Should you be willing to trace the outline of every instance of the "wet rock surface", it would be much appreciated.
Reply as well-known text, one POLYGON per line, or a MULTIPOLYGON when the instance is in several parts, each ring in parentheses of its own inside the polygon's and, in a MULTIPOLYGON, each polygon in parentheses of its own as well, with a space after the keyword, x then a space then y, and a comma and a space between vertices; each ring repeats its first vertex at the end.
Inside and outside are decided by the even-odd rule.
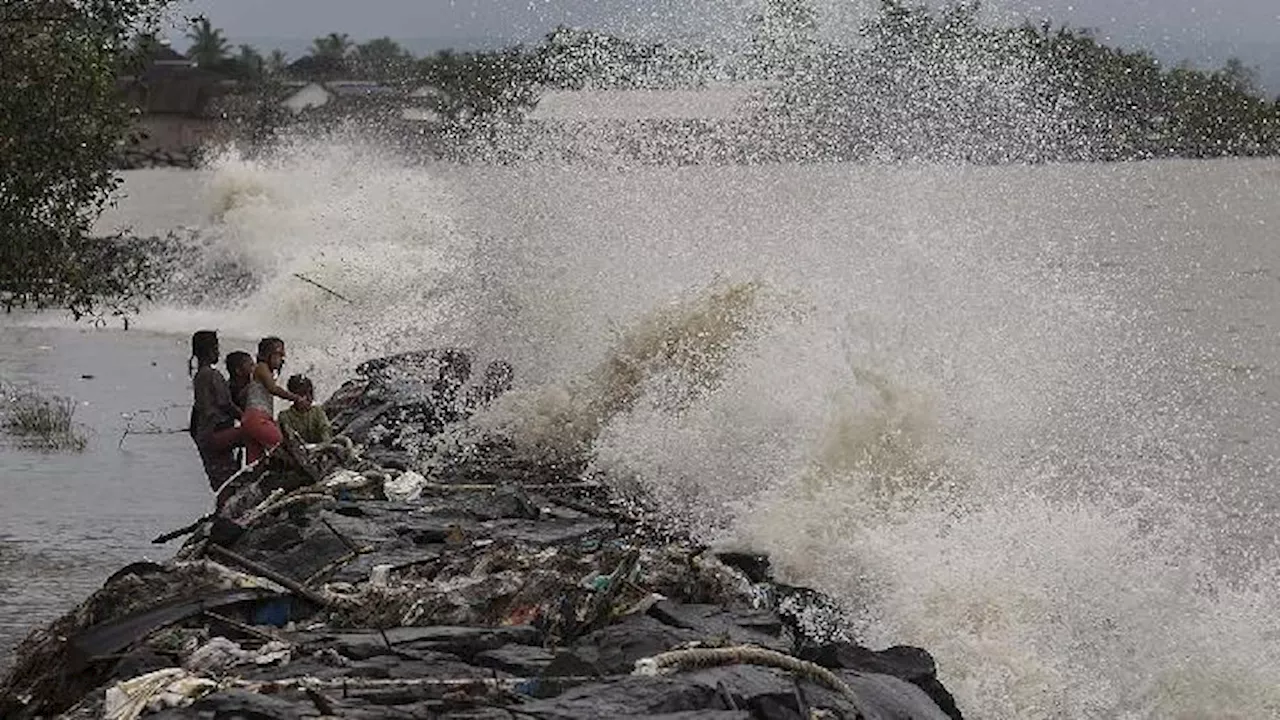
POLYGON ((715 552, 678 537, 653 533, 636 506, 571 473, 572 458, 546 467, 517 457, 499 440, 490 466, 483 449, 469 454, 471 466, 425 476, 416 472, 422 449, 404 440, 438 431, 439 351, 372 361, 330 401, 334 424, 348 439, 318 448, 288 442, 229 482, 218 495, 217 510, 188 529, 186 542, 167 564, 137 563, 124 568, 75 610, 27 639, 0 687, 0 717, 135 718, 545 718, 841 718, 937 720, 962 717, 927 651, 907 646, 875 651, 854 644, 841 624, 839 604, 815 591, 775 583, 765 555, 715 552))

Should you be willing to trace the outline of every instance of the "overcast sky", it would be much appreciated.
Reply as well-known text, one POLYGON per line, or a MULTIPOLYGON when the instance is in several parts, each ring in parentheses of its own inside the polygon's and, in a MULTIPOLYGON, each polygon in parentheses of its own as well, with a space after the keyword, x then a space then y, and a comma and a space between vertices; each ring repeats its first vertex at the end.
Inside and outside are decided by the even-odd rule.
MULTIPOLYGON (((235 43, 274 41, 295 55, 315 36, 342 31, 359 40, 382 36, 464 46, 535 40, 556 24, 587 26, 626 34, 690 39, 713 44, 740 36, 746 16, 759 6, 758 0, 179 0, 179 14, 204 14, 235 43)), ((1280 66, 1280 0, 985 0, 985 9, 1012 19, 1028 17, 1093 27, 1108 41, 1146 47, 1167 58, 1217 61, 1235 53, 1255 64, 1280 66)), ((867 0, 815 0, 828 30, 855 27, 858 18, 874 3, 867 0)), ((175 46, 186 46, 179 31, 173 35, 175 46)))
MULTIPOLYGON (((757 4, 746 0, 219 0, 186 0, 179 4, 180 12, 203 13, 233 37, 310 37, 340 29, 358 38, 382 36, 437 37, 499 37, 505 39, 543 31, 557 24, 612 24, 680 27, 690 20, 704 30, 717 20, 734 25, 757 4)), ((1090 26, 1119 36, 1178 37, 1280 42, 1280 3, 1276 0, 987 0, 985 7, 1090 26)), ((857 0, 819 0, 814 4, 841 16, 871 4, 857 0)))

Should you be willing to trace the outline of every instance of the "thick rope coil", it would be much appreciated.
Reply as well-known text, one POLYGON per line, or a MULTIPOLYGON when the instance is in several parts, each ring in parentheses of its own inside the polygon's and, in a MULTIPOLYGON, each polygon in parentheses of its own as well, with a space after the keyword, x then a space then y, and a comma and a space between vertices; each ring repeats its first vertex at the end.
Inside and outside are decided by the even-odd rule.
POLYGON ((636 661, 633 675, 655 676, 665 672, 677 672, 700 668, 739 664, 747 664, 774 667, 789 671, 810 679, 846 696, 858 710, 862 712, 858 695, 844 680, 828 669, 781 652, 751 645, 743 645, 725 648, 698 648, 670 651, 636 661))
POLYGON ((551 676, 496 678, 481 677, 469 678, 409 678, 389 679, 356 677, 318 678, 313 676, 291 677, 265 681, 257 681, 238 679, 229 680, 227 685, 258 692, 268 687, 273 690, 310 688, 317 689, 372 689, 426 687, 452 688, 483 687, 494 689, 514 689, 524 685, 543 682, 567 682, 588 683, 618 678, 622 676, 602 676, 594 675, 584 676, 569 675, 565 676, 551 676))
POLYGON ((309 451, 314 454, 318 454, 328 452, 333 452, 342 460, 349 461, 355 458, 355 447, 353 441, 348 437, 341 435, 337 435, 328 442, 318 444, 308 447, 309 451))
POLYGON ((312 502, 333 502, 334 498, 329 493, 311 491, 282 497, 273 495, 245 516, 241 524, 246 530, 255 525, 261 520, 281 510, 294 505, 312 502))

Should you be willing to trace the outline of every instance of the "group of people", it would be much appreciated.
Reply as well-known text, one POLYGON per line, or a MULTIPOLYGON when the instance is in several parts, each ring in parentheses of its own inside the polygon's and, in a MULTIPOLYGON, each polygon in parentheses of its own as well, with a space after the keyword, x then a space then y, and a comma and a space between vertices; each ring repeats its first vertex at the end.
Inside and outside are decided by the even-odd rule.
MULTIPOLYGON (((285 432, 295 433, 303 443, 323 443, 332 440, 332 426, 323 406, 316 404, 313 382, 303 375, 291 375, 283 388, 277 381, 286 360, 285 342, 276 336, 260 339, 255 357, 237 350, 221 358, 217 331, 203 330, 193 333, 189 371, 192 375, 193 395, 190 429, 211 486, 216 491, 241 469, 243 463, 253 463, 284 440, 285 432), (275 415, 275 397, 288 401, 291 405, 275 415), (217 368, 220 360, 225 363, 226 376, 217 368)), ((511 364, 497 359, 487 366, 482 378, 463 392, 463 386, 472 378, 470 353, 455 349, 410 352, 366 362, 356 369, 359 374, 376 373, 385 363, 431 359, 437 367, 427 401, 408 403, 408 407, 421 406, 426 410, 413 417, 429 435, 442 431, 445 425, 465 420, 511 388, 513 375, 511 364)), ((344 408, 367 387, 361 383, 347 383, 330 400, 341 423, 344 408)))
POLYGON ((291 375, 283 388, 276 381, 285 363, 286 351, 284 340, 267 336, 258 342, 256 358, 243 351, 234 351, 221 358, 217 331, 201 330, 192 335, 193 402, 189 430, 198 450, 212 488, 216 491, 241 468, 240 451, 243 447, 244 463, 254 463, 283 440, 285 430, 295 432, 303 442, 316 443, 329 441, 332 435, 329 421, 322 407, 314 403, 314 386, 310 379, 302 375, 291 375), (292 404, 276 417, 274 400, 278 397, 292 404), (220 360, 225 362, 226 376, 217 368, 220 360))

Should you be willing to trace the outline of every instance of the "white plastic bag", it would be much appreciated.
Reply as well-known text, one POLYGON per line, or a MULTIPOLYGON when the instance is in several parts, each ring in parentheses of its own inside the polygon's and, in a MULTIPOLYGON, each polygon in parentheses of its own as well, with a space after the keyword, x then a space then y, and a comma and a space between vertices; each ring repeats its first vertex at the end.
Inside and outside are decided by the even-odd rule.
POLYGON ((405 471, 395 478, 384 483, 384 492, 388 500, 396 502, 411 502, 419 498, 428 481, 421 475, 413 471, 405 471))

